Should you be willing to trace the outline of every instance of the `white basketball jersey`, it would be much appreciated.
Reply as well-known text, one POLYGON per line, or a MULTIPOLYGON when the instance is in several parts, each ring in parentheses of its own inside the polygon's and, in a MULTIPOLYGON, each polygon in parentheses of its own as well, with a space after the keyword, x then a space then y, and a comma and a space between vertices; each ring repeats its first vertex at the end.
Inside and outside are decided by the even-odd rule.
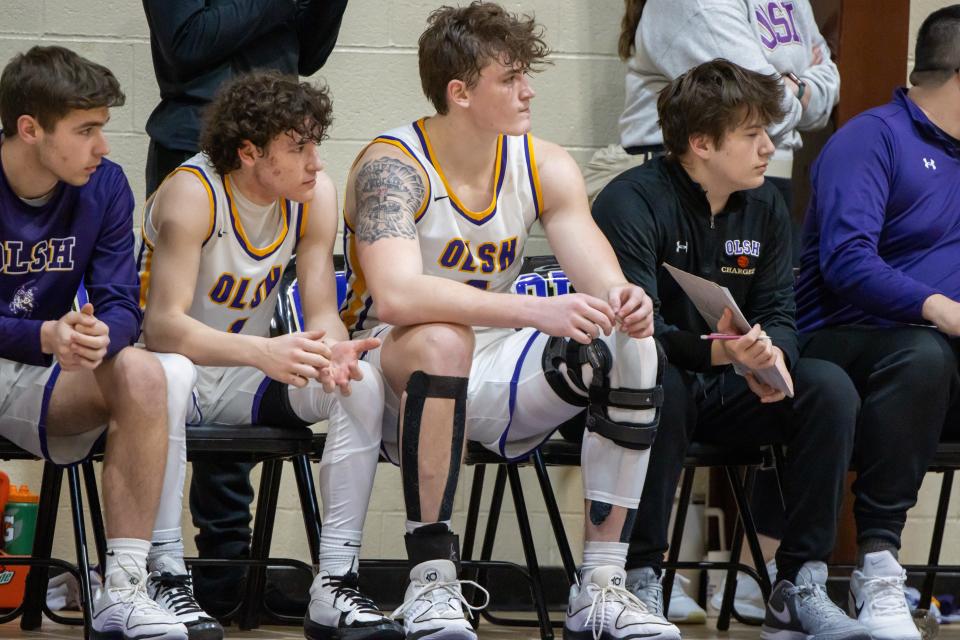
MULTIPOLYGON (((543 205, 531 136, 499 136, 495 166, 491 168, 494 176, 494 191, 487 209, 473 212, 461 202, 449 185, 437 160, 422 120, 394 129, 374 139, 373 143, 391 144, 418 163, 428 177, 426 195, 415 217, 424 274, 451 279, 489 291, 507 292, 520 272, 524 247, 531 226, 538 218, 543 205)), ((354 234, 349 222, 345 220, 344 251, 347 268, 347 295, 340 309, 343 321, 351 332, 373 328, 379 323, 375 302, 371 296, 357 258, 354 234)))
MULTIPOLYGON (((262 247, 255 246, 244 229, 234 189, 228 176, 220 176, 205 155, 197 154, 174 171, 191 173, 203 184, 209 199, 209 231, 202 247, 195 291, 188 315, 210 327, 223 331, 269 337, 271 320, 276 306, 279 285, 283 271, 295 251, 297 241, 305 229, 308 206, 289 200, 278 200, 268 215, 276 220, 270 243, 262 247)), ((138 262, 141 279, 141 307, 145 306, 150 281, 152 256, 157 233, 151 218, 152 199, 145 210, 143 226, 143 244, 138 262)))

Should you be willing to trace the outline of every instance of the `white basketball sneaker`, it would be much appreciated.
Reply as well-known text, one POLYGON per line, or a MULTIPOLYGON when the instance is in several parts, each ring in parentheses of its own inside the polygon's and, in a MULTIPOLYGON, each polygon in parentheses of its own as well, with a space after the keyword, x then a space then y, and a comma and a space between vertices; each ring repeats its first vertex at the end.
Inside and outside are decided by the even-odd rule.
POLYGON ((403 630, 399 624, 383 615, 372 600, 361 593, 358 588, 358 575, 353 570, 342 576, 335 576, 326 571, 320 571, 314 580, 310 590, 311 599, 304 623, 304 635, 309 640, 334 640, 338 639, 361 640, 403 640, 403 630))
MULTIPOLYGON (((660 579, 651 567, 642 567, 627 571, 626 588, 641 600, 651 615, 663 618, 663 592, 660 579)), ((704 624, 706 620, 706 613, 686 592, 684 588, 689 584, 689 580, 680 574, 676 574, 670 596, 669 621, 676 624, 704 624)))
MULTIPOLYGON (((737 614, 745 618, 763 621, 766 614, 766 603, 759 584, 754 578, 744 573, 738 573, 736 578, 734 608, 737 614)), ((723 580, 710 600, 709 605, 713 612, 717 613, 721 610, 724 593, 725 581, 725 571, 723 580)), ((775 561, 771 560, 766 563, 766 568, 771 585, 776 584, 777 570, 775 561)))
POLYGON ((889 551, 880 551, 865 554, 862 568, 853 571, 850 581, 850 602, 851 612, 870 633, 874 640, 920 640, 921 635, 913 620, 907 604, 904 588, 907 574, 889 551))
POLYGON ((649 611, 642 601, 626 589, 626 572, 615 565, 595 568, 584 583, 571 586, 563 634, 564 640, 625 640, 629 638, 641 638, 653 640, 680 640, 680 633, 676 626, 649 611))
POLYGON ((188 640, 188 629, 147 594, 147 576, 144 568, 121 566, 123 570, 109 577, 100 596, 93 604, 91 637, 96 640, 188 640))
POLYGON ((417 640, 424 638, 431 640, 476 640, 477 636, 467 618, 472 610, 483 608, 487 603, 479 607, 472 606, 462 595, 461 584, 471 584, 481 591, 489 601, 489 594, 475 582, 458 580, 455 563, 448 560, 439 559, 420 563, 410 571, 410 581, 403 604, 391 615, 396 619, 402 618, 407 640, 417 640))

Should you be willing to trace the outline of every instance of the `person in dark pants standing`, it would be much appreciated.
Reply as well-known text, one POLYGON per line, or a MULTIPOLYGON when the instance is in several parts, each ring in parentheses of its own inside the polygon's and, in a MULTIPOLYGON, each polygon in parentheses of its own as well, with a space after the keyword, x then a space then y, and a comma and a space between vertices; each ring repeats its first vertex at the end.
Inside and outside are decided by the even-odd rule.
POLYGON ((917 501, 918 492, 945 425, 956 429, 959 385, 957 355, 960 327, 960 119, 960 4, 935 11, 923 22, 918 35, 910 90, 898 89, 890 103, 853 117, 826 145, 811 172, 812 195, 805 223, 801 269, 797 287, 798 321, 803 355, 833 361, 848 370, 862 401, 854 460, 858 473, 853 488, 860 565, 851 578, 851 603, 876 640, 920 639, 903 598, 905 574, 897 559, 907 512, 917 501))
MULTIPOLYGON (((719 59, 699 65, 668 84, 659 95, 658 112, 668 155, 622 173, 598 195, 592 214, 615 249, 627 279, 643 288, 655 302, 655 336, 663 346, 669 363, 664 375, 664 407, 627 559, 628 587, 653 611, 663 615, 659 578, 673 497, 690 440, 746 446, 773 443, 785 445, 784 493, 788 523, 777 556, 778 580, 768 603, 762 638, 802 633, 809 636, 867 640, 867 631, 831 602, 826 594, 827 559, 833 547, 845 473, 851 455, 858 403, 852 383, 840 367, 822 360, 799 358, 795 325, 789 215, 776 188, 763 178, 774 146, 764 128, 783 116, 780 80, 719 59), (707 341, 700 338, 711 330, 665 268, 665 263, 727 287, 753 328, 739 339, 707 341), (793 399, 749 373, 780 365, 787 365, 796 383, 793 399)), ((727 309, 715 329, 726 334, 737 334, 727 309)))
POLYGON ((290 75, 311 76, 324 65, 336 42, 347 0, 178 0, 142 0, 150 30, 151 52, 162 99, 148 119, 146 130, 150 138, 146 174, 147 197, 153 193, 165 176, 180 164, 197 153, 202 111, 223 83, 241 73, 257 69, 271 69, 290 75))
MULTIPOLYGON (((286 74, 308 76, 320 70, 334 47, 346 6, 345 0, 142 0, 149 27, 154 68, 162 99, 149 117, 146 128, 150 138, 146 171, 146 196, 151 195, 171 171, 197 153, 202 112, 223 83, 240 74, 256 69, 272 69, 286 74)), ((194 462, 190 496, 191 513, 198 532, 196 540, 199 556, 233 558, 248 556, 250 540, 250 505, 255 494, 249 480, 251 464, 218 462, 194 462)), ((194 579, 209 611, 219 613, 230 610, 239 596, 243 570, 206 567, 194 571, 194 579)))

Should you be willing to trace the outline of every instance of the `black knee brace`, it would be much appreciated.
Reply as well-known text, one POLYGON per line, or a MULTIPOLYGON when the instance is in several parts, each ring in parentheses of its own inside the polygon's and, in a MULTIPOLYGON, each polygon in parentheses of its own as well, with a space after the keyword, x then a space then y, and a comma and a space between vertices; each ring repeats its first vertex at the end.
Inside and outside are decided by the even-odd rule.
POLYGON ((603 340, 595 339, 588 345, 583 345, 571 340, 553 337, 548 342, 543 355, 543 367, 549 385, 565 401, 576 406, 588 406, 586 421, 587 430, 607 438, 623 447, 642 450, 651 447, 656 435, 663 399, 662 376, 666 364, 665 355, 659 343, 656 343, 658 358, 656 386, 648 389, 609 388, 609 373, 613 364, 613 356, 603 340), (622 423, 611 420, 607 411, 609 407, 639 410, 655 409, 654 419, 648 423, 622 423), (566 364, 568 377, 576 387, 588 394, 586 398, 574 392, 558 367, 561 362, 566 364), (589 364, 594 372, 588 389, 582 378, 583 364, 589 364))
POLYGON ((451 519, 454 496, 458 479, 465 436, 466 404, 468 378, 430 375, 417 370, 411 375, 406 388, 406 400, 403 413, 403 428, 401 448, 404 493, 408 520, 421 521, 418 471, 419 467, 418 455, 421 421, 426 398, 446 398, 454 400, 453 433, 448 477, 442 497, 438 520, 443 521, 451 519))
POLYGON ((450 531, 444 523, 435 523, 417 528, 414 532, 405 534, 405 544, 408 556, 408 563, 410 570, 424 562, 440 559, 449 560, 455 564, 459 576, 461 568, 460 559, 459 537, 450 531))
POLYGON ((305 427, 313 424, 303 420, 293 411, 289 401, 289 385, 272 380, 268 383, 260 400, 257 415, 253 416, 253 424, 273 426, 305 427))

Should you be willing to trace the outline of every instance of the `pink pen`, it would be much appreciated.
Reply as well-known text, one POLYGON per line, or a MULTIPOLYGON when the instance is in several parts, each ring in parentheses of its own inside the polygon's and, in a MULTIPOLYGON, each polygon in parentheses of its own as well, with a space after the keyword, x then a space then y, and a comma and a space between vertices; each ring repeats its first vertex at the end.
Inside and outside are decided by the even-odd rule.
MULTIPOLYGON (((699 336, 701 340, 736 340, 742 337, 741 335, 717 333, 712 333, 708 334, 699 336)), ((769 340, 769 338, 766 334, 762 334, 759 338, 761 340, 769 340)))

